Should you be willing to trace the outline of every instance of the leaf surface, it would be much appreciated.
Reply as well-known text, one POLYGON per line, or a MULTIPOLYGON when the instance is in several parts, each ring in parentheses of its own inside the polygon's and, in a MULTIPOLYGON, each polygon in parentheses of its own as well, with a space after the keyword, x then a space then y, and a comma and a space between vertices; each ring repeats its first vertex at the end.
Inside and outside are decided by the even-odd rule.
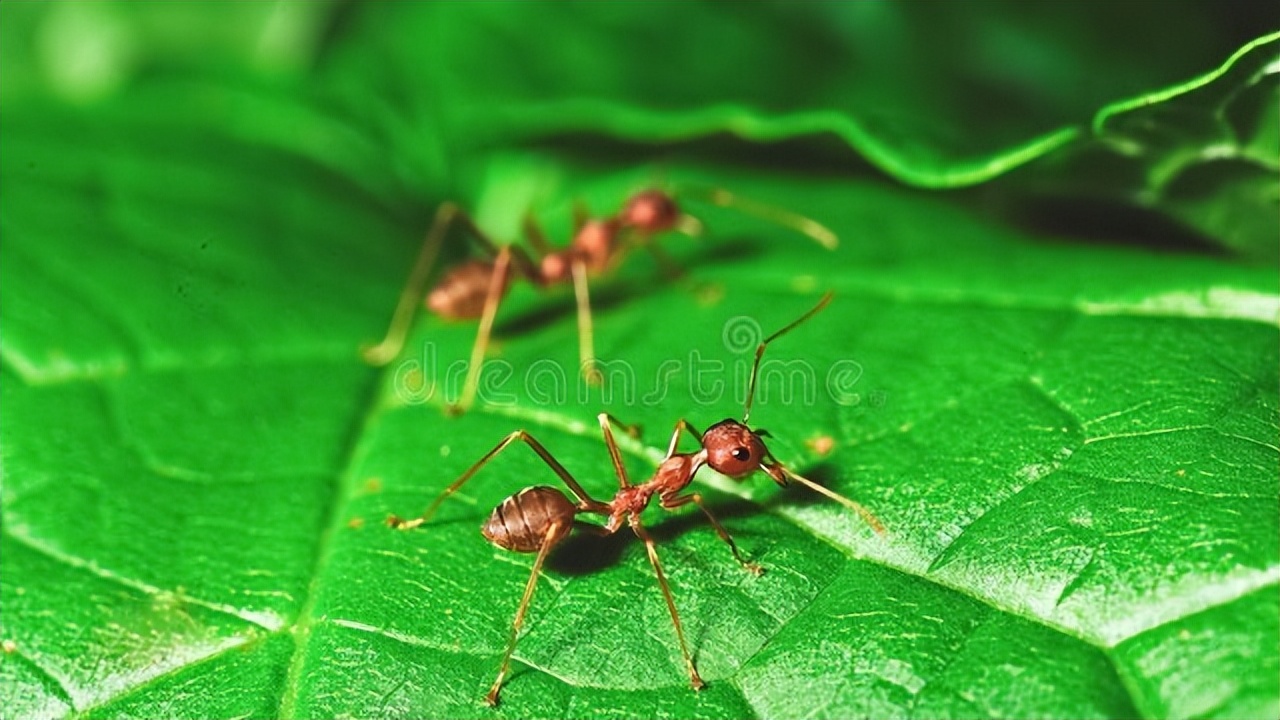
MULTIPOLYGON (((528 428, 596 495, 608 496, 612 482, 592 416, 603 408, 645 427, 645 441, 626 444, 634 477, 651 470, 676 417, 702 427, 738 412, 750 347, 732 328, 766 332, 796 317, 826 287, 838 294, 831 308, 770 348, 768 359, 790 362, 764 374, 754 418, 772 430, 778 457, 873 508, 890 530, 881 538, 844 509, 795 489, 706 477, 710 506, 767 574, 745 574, 697 514, 649 516, 708 691, 688 690, 675 639, 639 543, 622 538, 574 541, 556 555, 536 597, 501 711, 517 716, 858 714, 1110 716, 1194 708, 1221 715, 1274 706, 1276 568, 1275 459, 1277 292, 1272 274, 1210 258, 1020 236, 955 203, 861 181, 765 176, 730 167, 679 168, 679 181, 732 180, 735 188, 823 219, 845 239, 833 253, 752 220, 691 204, 713 230, 703 244, 668 242, 690 272, 687 281, 653 288, 654 267, 640 258, 597 291, 597 349, 613 374, 605 389, 579 394, 571 297, 518 290, 504 310, 494 371, 512 369, 472 414, 450 420, 407 371, 434 352, 446 393, 445 365, 466 356, 472 329, 421 321, 410 353, 379 383, 353 356, 360 339, 377 333, 400 275, 388 259, 335 228, 392 235, 398 221, 317 172, 248 192, 239 183, 259 156, 234 144, 201 146, 224 157, 199 198, 175 193, 170 172, 150 172, 144 158, 181 144, 163 134, 83 158, 78 170, 43 179, 30 163, 49 141, 7 133, 5 174, 28 179, 5 197, 4 556, 5 674, 22 715, 92 714, 487 715, 478 700, 491 678, 530 559, 493 550, 475 532, 490 507, 521 486, 556 482, 534 455, 517 447, 500 457, 427 528, 400 534, 381 527, 386 513, 411 514, 511 429, 528 428), (94 253, 78 231, 93 227, 104 257, 71 265, 67 248, 94 253), (195 308, 208 319, 179 331, 154 331, 195 308), (98 180, 120 166, 138 168, 103 194, 98 180), (332 199, 289 214, 292 194, 332 199), (835 442, 826 458, 805 444, 823 436, 835 442), (22 308, 47 308, 49 321, 35 324, 22 308), (1200 644, 1210 631, 1220 644, 1207 660, 1200 644), (200 233, 172 232, 179 217, 200 233)), ((637 175, 591 176, 596 194, 621 192, 637 175)), ((577 179, 569 178, 551 219, 565 211, 577 179)))
MULTIPOLYGON (((241 10, 233 26, 264 41, 252 47, 212 36, 184 45, 192 20, 119 12, 103 75, 56 66, 86 20, 117 13, 110 4, 40 12, 5 3, 0 58, 30 60, 0 85, 1 132, 0 495, 0 701, 14 717, 425 717, 1275 716, 1280 713, 1280 488, 1276 481, 1280 284, 1273 269, 1212 250, 1256 248, 1261 231, 1235 232, 1231 216, 1262 225, 1267 196, 1214 180, 1192 205, 1158 205, 1207 236, 1209 243, 1144 242, 1163 228, 1150 217, 1092 238, 996 216, 977 194, 932 195, 807 157, 781 164, 769 144, 685 145, 679 162, 612 141, 556 142, 572 132, 650 142, 729 132, 758 142, 833 134, 907 184, 942 187, 988 180, 1069 141, 1059 130, 1098 114, 1104 135, 1135 133, 1167 115, 1225 112, 1237 155, 1274 176, 1273 80, 1262 44, 1222 67, 1224 35, 1201 33, 1195 15, 1097 55, 1096 12, 980 13, 899 75, 853 72, 897 57, 849 38, 929 30, 913 10, 864 9, 858 23, 821 5, 786 16, 763 4, 738 23, 714 22, 718 6, 673 5, 664 28, 622 6, 591 8, 554 52, 533 52, 565 18, 504 6, 367 6, 341 23, 339 9, 241 10), (380 334, 436 202, 457 199, 500 239, 514 238, 523 213, 535 210, 556 239, 567 234, 575 199, 601 214, 653 181, 721 187, 819 219, 842 238, 833 252, 784 229, 689 199, 706 235, 663 241, 686 275, 671 281, 641 252, 592 288, 596 349, 608 376, 602 389, 580 384, 573 293, 517 287, 502 305, 480 405, 459 419, 439 409, 456 390, 475 326, 419 317, 407 351, 383 372, 361 365, 356 348, 380 334), (644 428, 641 439, 620 439, 632 479, 651 474, 679 417, 701 428, 739 414, 755 342, 798 316, 830 288, 832 306, 769 347, 752 416, 780 461, 871 508, 888 528, 882 537, 846 509, 803 489, 701 473, 695 486, 764 576, 744 573, 696 509, 646 514, 707 690, 694 694, 643 547, 635 538, 576 536, 550 558, 497 711, 483 707, 532 558, 491 548, 476 531, 492 506, 523 487, 557 480, 527 447, 505 451, 419 531, 391 532, 386 514, 412 515, 513 429, 526 428, 599 498, 617 487, 594 418, 603 410, 644 428), (968 130, 991 96, 972 86, 942 95, 933 70, 952 62, 1008 70, 1032 108, 968 130), (766 47, 791 60, 763 74, 731 63, 688 63, 707 48, 766 47), (806 65, 819 42, 856 48, 833 67, 806 65), (796 107, 795 77, 809 77, 818 107, 796 107), (668 54, 651 52, 659 29, 684 40, 668 54), (1148 109, 1106 105, 1124 97, 1151 97, 1148 109), (1217 65, 1226 69, 1195 87, 1179 83, 1217 65), (1057 38, 1043 53, 1026 52, 1028 37, 1057 38), (962 52, 978 38, 991 55, 962 52)), ((1213 144, 1186 131, 1154 162, 1129 166, 1143 182, 1213 144)))

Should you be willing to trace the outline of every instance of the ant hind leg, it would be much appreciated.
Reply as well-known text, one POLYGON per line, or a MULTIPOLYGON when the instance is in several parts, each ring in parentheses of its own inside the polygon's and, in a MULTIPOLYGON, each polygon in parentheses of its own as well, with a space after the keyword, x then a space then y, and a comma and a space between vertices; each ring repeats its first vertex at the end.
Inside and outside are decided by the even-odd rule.
POLYGON ((591 497, 563 466, 533 437, 523 430, 517 430, 508 435, 475 463, 444 490, 418 518, 406 519, 393 515, 387 519, 387 524, 394 528, 405 530, 413 529, 429 521, 443 502, 473 477, 490 461, 514 442, 521 441, 530 447, 570 490, 578 500, 578 507, 583 511, 608 516, 609 506, 591 497))
POLYGON ((545 560, 559 535, 560 525, 554 522, 549 528, 544 541, 538 552, 514 619, 498 674, 486 697, 487 704, 495 707, 498 703, 498 696, 504 678, 509 668, 510 662, 521 626, 535 590, 538 578, 545 560))
POLYGON ((361 352, 364 360, 371 365, 380 366, 386 365, 399 354, 402 349, 416 309, 421 300, 425 282, 451 226, 457 221, 466 217, 463 212, 455 203, 447 202, 439 206, 432 224, 424 240, 409 276, 399 298, 387 331, 382 340, 375 345, 363 347, 361 352))

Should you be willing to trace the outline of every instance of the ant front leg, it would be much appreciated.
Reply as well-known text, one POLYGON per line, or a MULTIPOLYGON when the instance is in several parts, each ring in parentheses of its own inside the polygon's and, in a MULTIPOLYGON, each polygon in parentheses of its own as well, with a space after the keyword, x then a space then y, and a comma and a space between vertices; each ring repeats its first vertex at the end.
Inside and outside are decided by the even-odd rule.
MULTIPOLYGON (((695 492, 688 495, 663 497, 660 502, 664 509, 672 510, 692 502, 698 506, 710 522, 720 538, 728 544, 736 560, 746 569, 756 575, 762 574, 764 568, 756 563, 746 560, 737 547, 731 535, 706 507, 700 494, 695 492)), ((671 437, 666 458, 671 458, 676 452, 682 431, 692 435, 702 446, 702 434, 684 419, 680 419, 677 423, 671 437)))
POLYGON ((611 459, 620 488, 627 488, 631 485, 621 458, 619 449, 612 433, 611 424, 618 424, 629 433, 633 430, 631 426, 622 425, 611 415, 607 413, 599 413, 598 419, 606 446, 610 454, 611 459))
POLYGON ((578 507, 583 511, 603 515, 609 515, 609 506, 590 497, 577 481, 572 476, 537 440, 523 430, 517 430, 508 435, 443 491, 419 517, 407 520, 394 515, 389 516, 387 522, 393 528, 405 530, 416 528, 429 520, 446 498, 453 494, 474 476, 486 464, 515 441, 521 441, 528 445, 553 471, 578 499, 578 507))
POLYGON ((705 505, 702 497, 699 493, 695 492, 690 494, 661 499, 660 504, 664 509, 673 510, 692 502, 700 508, 712 525, 718 535, 729 547, 735 559, 748 571, 757 576, 762 574, 764 569, 760 564, 749 561, 742 555, 731 535, 705 505))
POLYGON ((664 276, 669 280, 678 280, 684 278, 685 272, 655 241, 651 240, 645 243, 645 248, 653 257, 659 266, 664 276))
POLYGON ((699 445, 702 445, 702 433, 698 431, 684 419, 680 419, 677 423, 672 434, 665 459, 670 459, 676 452, 681 433, 686 432, 692 436, 698 441, 699 445))

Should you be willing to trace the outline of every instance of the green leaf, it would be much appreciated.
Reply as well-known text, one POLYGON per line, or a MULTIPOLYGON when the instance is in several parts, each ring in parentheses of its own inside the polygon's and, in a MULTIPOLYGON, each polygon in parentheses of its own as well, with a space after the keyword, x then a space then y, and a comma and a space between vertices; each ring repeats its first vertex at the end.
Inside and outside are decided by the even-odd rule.
MULTIPOLYGON (((1179 86, 1246 43, 1213 5, 1188 6, 1151 33, 1146 10, 1090 6, 923 11, 913 6, 749 6, 729 23, 718 5, 671 5, 659 16, 627 6, 428 5, 266 6, 236 10, 220 32, 203 34, 218 4, 177 14, 125 4, 1 5, 4 129, 0 136, 0 328, 0 701, 14 717, 427 717, 1274 716, 1280 713, 1280 488, 1276 480, 1280 286, 1274 269, 1168 240, 1152 213, 1085 239, 1056 225, 1019 229, 976 200, 1017 198, 1011 183, 991 183, 989 196, 929 194, 850 174, 813 133, 832 133, 903 181, 933 187, 984 181, 1059 146, 1108 102, 1151 93, 1163 109, 1221 109, 1248 163, 1275 160, 1274 91, 1265 56, 1245 51, 1204 82, 1179 86), (603 389, 580 385, 573 293, 516 287, 501 309, 481 404, 460 419, 444 416, 476 328, 421 317, 405 353, 384 372, 361 365, 356 348, 381 333, 436 203, 453 198, 504 240, 533 209, 556 239, 567 235, 575 198, 602 214, 655 179, 725 188, 819 219, 842 237, 833 253, 767 222, 689 201, 706 235, 663 241, 687 275, 669 283, 643 254, 592 286, 596 348, 608 375, 603 389), (391 532, 386 514, 412 515, 513 429, 527 429, 598 497, 617 487, 594 418, 603 410, 643 427, 642 439, 620 438, 632 479, 649 476, 681 416, 700 428, 739 413, 755 340, 795 319, 831 288, 832 306, 769 348, 752 419, 770 430, 769 448, 784 463, 873 509, 888 529, 881 537, 851 512, 800 487, 700 474, 695 486, 764 576, 746 574, 696 509, 646 513, 706 689, 694 693, 643 546, 629 535, 574 537, 549 559, 497 711, 484 705, 532 559, 491 548, 475 531, 493 506, 521 488, 557 479, 526 447, 507 450, 417 532, 391 532), (780 167, 777 146, 673 140, 728 132, 805 151, 780 167), (577 130, 663 144, 653 151, 571 134, 577 130), (814 47, 855 48, 826 64, 814 47), (728 63, 743 46, 777 51, 728 63)), ((1186 206, 1160 205, 1230 247, 1249 248, 1267 217, 1252 178, 1211 175, 1186 206)), ((1205 138, 1179 120, 1171 157, 1205 138)), ((1133 133, 1137 109, 1104 120, 1104 131, 1133 133)))
MULTIPOLYGON (((506 452, 419 532, 395 533, 380 525, 386 513, 412 514, 509 431, 527 428, 599 497, 614 484, 593 418, 602 409, 644 426, 644 441, 624 443, 633 478, 650 472, 679 416, 701 427, 737 413, 754 331, 782 327, 831 287, 833 306, 769 348, 767 360, 787 361, 794 395, 783 395, 782 365, 764 375, 753 419, 770 428, 777 457, 874 509, 889 529, 883 538, 839 505, 756 478, 740 485, 705 471, 698 486, 746 553, 769 568, 759 579, 741 570, 698 513, 648 514, 706 690, 689 690, 668 616, 639 543, 625 537, 573 540, 555 555, 538 590, 498 714, 522 717, 600 716, 724 717, 789 715, 1066 716, 1275 714, 1279 625, 1273 600, 1280 573, 1275 510, 1278 289, 1274 273, 1209 257, 1023 236, 955 202, 869 182, 752 171, 737 165, 668 166, 673 182, 717 182, 823 220, 844 239, 835 253, 752 219, 690 203, 709 228, 705 240, 666 242, 690 273, 686 282, 655 286, 653 265, 640 257, 595 289, 597 349, 612 373, 607 387, 580 395, 572 298, 517 289, 500 315, 494 371, 512 370, 462 419, 443 416, 438 395, 424 405, 412 363, 436 358, 443 393, 446 365, 466 357, 474 328, 423 319, 408 354, 381 377, 356 360, 356 346, 380 332, 404 271, 396 262, 426 221, 415 210, 387 208, 328 171, 284 153, 176 128, 84 123, 72 116, 7 121, 3 150, 3 418, 3 688, 17 716, 172 716, 493 716, 479 701, 492 679, 531 559, 492 549, 475 530, 492 505, 523 486, 556 481, 527 449, 506 452), (827 437, 835 448, 823 457, 805 443, 827 437)), ((601 208, 651 171, 601 175, 562 155, 539 208, 560 228, 576 195, 601 208)), ((476 206, 489 207, 528 179, 529 159, 493 163, 476 206)))
POLYGON ((1272 220, 1280 204, 1280 142, 1276 119, 1280 100, 1280 33, 1273 33, 1247 44, 1213 71, 1179 85, 1104 107, 1094 118, 1094 139, 1062 152, 1036 181, 1039 194, 1115 201, 1167 215, 1209 241, 1244 256, 1274 262, 1280 255, 1280 234, 1272 220))
POLYGON ((985 182, 1082 139, 1089 118, 1105 106, 1181 82, 1222 62, 1257 32, 1280 27, 1280 18, 1256 5, 1183 4, 1163 16, 1157 32, 1147 7, 1098 2, 1036 5, 988 2, 965 4, 807 4, 802 7, 764 3, 732 8, 716 3, 673 3, 656 12, 643 5, 566 6, 493 3, 395 4, 369 9, 347 27, 324 64, 325 77, 405 147, 421 128, 444 128, 454 144, 508 143, 517 138, 593 133, 642 142, 676 143, 726 134, 764 144, 800 138, 810 143, 792 151, 856 169, 849 150, 899 181, 925 187, 959 187, 985 182))
POLYGON ((54 98, 76 104, 92 104, 112 96, 155 74, 255 74, 279 80, 299 77, 313 61, 335 6, 332 2, 288 3, 260 2, 230 6, 215 2, 192 2, 175 5, 88 2, 75 0, 54 4, 23 2, 8 3, 0 13, 5 18, 0 34, 0 56, 7 70, 0 82, 0 102, 12 108, 35 97, 54 98))

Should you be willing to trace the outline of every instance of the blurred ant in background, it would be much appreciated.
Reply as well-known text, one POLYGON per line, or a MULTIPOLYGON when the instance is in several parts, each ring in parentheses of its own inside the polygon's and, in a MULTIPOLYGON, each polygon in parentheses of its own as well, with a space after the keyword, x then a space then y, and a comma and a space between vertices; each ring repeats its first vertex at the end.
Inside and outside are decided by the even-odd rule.
MULTIPOLYGON (((702 223, 681 210, 674 193, 648 188, 632 195, 617 214, 593 219, 581 205, 574 206, 573 238, 567 247, 553 248, 532 215, 525 215, 522 232, 530 249, 514 244, 499 246, 486 236, 468 214, 451 201, 440 205, 395 309, 387 333, 378 344, 362 349, 365 361, 378 366, 390 363, 402 350, 419 301, 436 315, 448 320, 480 320, 463 388, 457 401, 445 408, 452 413, 464 412, 472 404, 498 307, 514 279, 524 279, 540 289, 572 282, 577 304, 580 364, 584 378, 593 384, 601 381, 595 362, 588 279, 614 270, 632 247, 644 247, 670 275, 680 273, 654 240, 660 234, 676 231, 692 236, 701 235, 702 223), (439 251, 454 224, 462 227, 484 257, 462 261, 444 273, 424 296, 423 289, 439 251)), ((830 250, 837 246, 837 238, 829 229, 810 219, 777 207, 747 200, 720 189, 685 189, 683 193, 717 206, 730 208, 801 232, 830 250)))

